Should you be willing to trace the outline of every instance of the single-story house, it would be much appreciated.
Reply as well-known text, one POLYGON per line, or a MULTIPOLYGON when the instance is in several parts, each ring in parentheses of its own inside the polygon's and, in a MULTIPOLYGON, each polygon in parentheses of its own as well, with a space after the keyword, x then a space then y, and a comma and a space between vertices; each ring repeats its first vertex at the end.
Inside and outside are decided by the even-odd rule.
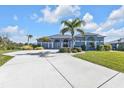
POLYGON ((112 45, 112 49, 115 50, 117 49, 119 45, 123 44, 124 46, 124 38, 122 38, 109 42, 108 43, 112 45))
MULTIPOLYGON (((87 34, 86 32, 84 36, 83 36, 80 34, 75 35, 74 39, 75 37, 74 43, 74 47, 80 47, 85 46, 85 49, 88 50, 94 50, 98 47, 96 46, 99 45, 104 44, 104 37, 106 37, 98 34, 92 33, 87 32, 87 34)), ((64 47, 72 47, 73 45, 73 41, 71 35, 65 34, 66 35, 57 34, 55 35, 48 36, 49 40, 48 42, 43 42, 39 39, 37 39, 37 44, 43 46, 44 48, 51 49, 58 49, 64 47)))

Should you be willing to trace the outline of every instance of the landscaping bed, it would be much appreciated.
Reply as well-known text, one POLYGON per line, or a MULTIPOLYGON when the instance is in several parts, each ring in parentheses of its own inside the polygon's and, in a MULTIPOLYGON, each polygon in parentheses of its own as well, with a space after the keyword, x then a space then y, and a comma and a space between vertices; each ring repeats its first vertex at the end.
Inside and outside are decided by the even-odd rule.
POLYGON ((90 62, 104 66, 108 68, 110 68, 117 71, 124 72, 124 52, 118 52, 120 51, 116 52, 102 51, 88 51, 88 52, 80 54, 78 54, 74 55, 74 56, 84 60, 86 60, 90 62))
POLYGON ((71 48, 63 47, 65 48, 60 48, 59 51, 61 53, 73 53, 82 52, 82 49, 80 48, 71 48))

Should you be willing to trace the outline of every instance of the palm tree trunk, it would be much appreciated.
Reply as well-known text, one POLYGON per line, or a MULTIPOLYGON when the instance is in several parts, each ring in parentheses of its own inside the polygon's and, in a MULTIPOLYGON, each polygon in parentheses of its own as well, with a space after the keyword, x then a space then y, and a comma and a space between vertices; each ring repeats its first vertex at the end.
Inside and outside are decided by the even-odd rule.
POLYGON ((74 37, 72 35, 72 48, 74 48, 74 37))

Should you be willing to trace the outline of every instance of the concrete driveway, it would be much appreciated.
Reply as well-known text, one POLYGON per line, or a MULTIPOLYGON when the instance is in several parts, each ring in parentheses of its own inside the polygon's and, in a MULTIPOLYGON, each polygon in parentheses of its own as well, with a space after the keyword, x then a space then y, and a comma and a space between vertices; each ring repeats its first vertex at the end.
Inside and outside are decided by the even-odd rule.
POLYGON ((7 55, 16 56, 4 65, 0 67, 0 87, 11 87, 16 88, 14 87, 29 88, 75 88, 84 88, 84 87, 88 88, 93 87, 91 88, 108 87, 124 87, 124 74, 95 64, 76 58, 73 57, 69 54, 65 53, 61 54, 62 53, 57 53, 56 54, 57 50, 46 50, 42 51, 22 51, 4 54, 7 55))

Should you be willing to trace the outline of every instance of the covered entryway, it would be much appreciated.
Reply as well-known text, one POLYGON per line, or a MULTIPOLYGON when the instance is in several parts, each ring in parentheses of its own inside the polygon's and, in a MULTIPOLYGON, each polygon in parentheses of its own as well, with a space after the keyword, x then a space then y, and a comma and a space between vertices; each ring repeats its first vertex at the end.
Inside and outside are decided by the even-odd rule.
POLYGON ((69 47, 69 41, 66 39, 64 39, 63 42, 63 47, 69 47))
POLYGON ((54 48, 57 49, 61 47, 60 40, 55 40, 54 43, 54 48))

